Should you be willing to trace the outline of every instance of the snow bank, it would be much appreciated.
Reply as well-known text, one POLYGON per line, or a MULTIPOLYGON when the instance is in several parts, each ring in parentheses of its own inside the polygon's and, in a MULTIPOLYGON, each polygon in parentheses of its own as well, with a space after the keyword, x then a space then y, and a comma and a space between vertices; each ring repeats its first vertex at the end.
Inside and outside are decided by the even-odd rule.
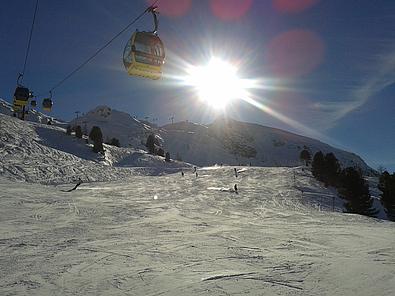
POLYGON ((60 127, 22 121, 16 118, 0 114, 0 175, 16 181, 36 182, 51 184, 73 182, 79 178, 85 181, 104 181, 117 180, 139 174, 158 174, 190 166, 184 163, 174 161, 169 163, 165 162, 164 158, 150 155, 142 151, 137 151, 130 149, 121 149, 105 145, 106 155, 103 157, 93 152, 90 146, 86 144, 85 140, 66 135, 65 130, 60 127), (140 168, 130 168, 136 166, 140 168))

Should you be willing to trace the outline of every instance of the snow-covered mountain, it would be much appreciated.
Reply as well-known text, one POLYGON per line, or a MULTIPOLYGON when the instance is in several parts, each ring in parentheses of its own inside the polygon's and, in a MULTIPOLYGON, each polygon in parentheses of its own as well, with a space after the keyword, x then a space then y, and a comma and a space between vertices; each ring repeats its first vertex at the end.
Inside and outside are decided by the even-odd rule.
MULTIPOLYGON (((185 161, 200 166, 208 166, 216 164, 233 165, 247 165, 269 167, 289 167, 301 165, 300 152, 304 149, 308 149, 313 156, 318 150, 324 153, 333 152, 344 168, 349 166, 361 168, 364 173, 371 176, 376 172, 366 164, 361 157, 353 153, 336 148, 317 140, 274 128, 262 126, 257 124, 242 122, 231 119, 221 118, 208 125, 202 125, 189 122, 180 122, 163 126, 159 128, 146 122, 141 121, 124 112, 115 110, 105 106, 100 106, 78 118, 71 121, 70 126, 80 125, 85 134, 89 133, 93 126, 100 126, 106 143, 116 137, 120 142, 121 146, 144 150, 147 137, 151 134, 156 134, 159 143, 163 146, 164 150, 170 152, 172 158, 185 161)), ((46 123, 49 117, 39 112, 33 111, 28 116, 27 120, 46 123)), ((4 101, 0 101, 0 113, 11 114, 10 105, 4 101)), ((55 125, 65 126, 65 123, 55 122, 55 125)))
POLYGON ((70 122, 70 126, 75 126, 80 125, 85 134, 89 134, 89 132, 93 126, 98 126, 100 127, 104 137, 104 141, 107 142, 111 140, 111 138, 116 138, 119 140, 122 147, 131 147, 144 150, 147 137, 151 133, 155 133, 155 129, 143 122, 142 122, 126 113, 112 109, 106 106, 99 106, 80 117, 75 119, 70 122))
POLYGON ((360 167, 365 173, 370 174, 374 172, 358 155, 331 146, 314 139, 298 135, 278 129, 263 126, 256 124, 241 122, 230 119, 220 118, 208 126, 194 124, 189 122, 182 122, 162 127, 161 132, 166 150, 173 152, 173 155, 179 155, 181 159, 204 166, 221 163, 232 165, 248 165, 270 167, 277 166, 285 166, 289 167, 301 165, 300 152, 306 148, 314 155, 318 151, 325 153, 333 152, 343 167, 360 167))
POLYGON ((179 122, 158 128, 138 120, 123 112, 117 111, 105 106, 101 106, 94 109, 83 116, 72 121, 71 126, 79 125, 88 132, 95 125, 99 126, 107 140, 113 137, 118 138, 122 146, 144 149, 144 145, 149 134, 154 133, 163 146, 165 151, 169 151, 173 158, 185 161, 200 166, 207 166, 217 164, 262 166, 266 167, 283 166, 291 167, 300 165, 300 153, 305 147, 313 154, 320 150, 325 153, 333 152, 339 160, 343 167, 351 166, 361 168, 367 175, 375 172, 358 155, 336 148, 316 140, 281 130, 256 124, 241 122, 235 120, 222 118, 208 125, 201 125, 189 122, 179 122))

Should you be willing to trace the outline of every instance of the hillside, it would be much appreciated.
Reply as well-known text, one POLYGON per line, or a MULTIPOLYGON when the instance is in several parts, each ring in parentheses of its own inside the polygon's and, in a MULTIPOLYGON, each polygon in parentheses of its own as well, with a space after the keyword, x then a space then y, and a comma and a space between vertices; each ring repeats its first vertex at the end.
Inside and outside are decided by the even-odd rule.
POLYGON ((282 166, 292 167, 302 165, 299 157, 302 150, 306 148, 310 151, 312 155, 319 151, 326 153, 333 152, 336 156, 343 167, 351 166, 360 168, 367 174, 373 174, 374 172, 358 155, 338 149, 314 139, 305 137, 281 130, 250 123, 241 122, 230 119, 220 119, 207 126, 199 125, 187 122, 178 123, 162 127, 161 134, 164 140, 165 149, 173 152, 173 155, 179 154, 182 159, 188 162, 196 163, 203 166, 208 165, 219 164, 263 166, 265 167, 282 166))
POLYGON ((154 133, 165 150, 170 152, 173 158, 180 159, 199 166, 207 166, 217 164, 262 166, 267 167, 298 166, 302 163, 299 158, 301 152, 305 147, 313 154, 320 150, 325 153, 333 152, 339 160, 343 167, 353 166, 361 168, 368 176, 376 173, 358 155, 331 146, 320 141, 281 130, 256 124, 241 122, 230 119, 220 119, 208 125, 202 125, 189 122, 182 122, 166 125, 160 128, 142 122, 121 111, 117 111, 105 106, 101 106, 72 121, 71 126, 79 125, 88 132, 95 124, 101 128, 106 139, 118 138, 123 147, 132 147, 140 149, 145 149, 144 145, 149 134, 154 133))
POLYGON ((104 140, 108 142, 112 138, 116 138, 119 140, 122 147, 131 147, 139 149, 145 149, 146 140, 149 134, 156 131, 150 126, 134 118, 127 113, 115 110, 105 106, 99 106, 80 117, 75 119, 70 122, 70 126, 75 126, 80 125, 87 135, 93 126, 99 126, 101 129, 104 136, 104 140))
MULTIPOLYGON (((65 126, 66 124, 64 121, 53 118, 50 114, 45 114, 34 109, 30 109, 28 113, 28 114, 25 115, 25 121, 47 124, 49 120, 53 125, 61 126, 65 126)), ((6 115, 13 116, 13 112, 12 105, 8 102, 0 98, 0 114, 4 114, 6 115)))
POLYGON ((16 181, 38 182, 47 184, 70 183, 80 178, 85 181, 104 181, 117 180, 138 174, 158 174, 164 171, 186 167, 191 167, 191 165, 175 161, 168 163, 162 157, 150 155, 146 151, 127 148, 121 148, 105 145, 105 156, 92 152, 91 146, 87 144, 85 139, 78 139, 73 136, 66 135, 64 128, 56 126, 24 121, 0 113, 0 175, 16 181))
MULTIPOLYGON (((182 160, 200 166, 208 166, 216 164, 235 165, 247 165, 269 167, 290 167, 302 165, 299 157, 302 150, 306 147, 313 155, 318 151, 334 153, 343 167, 351 166, 361 168, 366 175, 375 175, 375 171, 371 168, 356 154, 339 149, 314 139, 302 136, 278 129, 234 120, 221 118, 208 125, 204 125, 187 122, 182 122, 166 125, 160 128, 132 117, 127 113, 115 110, 105 106, 100 106, 80 117, 73 120, 68 124, 72 126, 80 125, 87 135, 93 126, 99 126, 103 133, 106 143, 113 138, 118 138, 122 147, 128 147, 140 150, 146 150, 145 144, 149 134, 155 134, 160 144, 165 150, 170 152, 172 158, 182 160)), ((41 113, 33 111, 28 116, 29 121, 46 123, 49 117, 41 113)), ((0 113, 11 114, 10 105, 4 101, 0 101, 0 113)), ((67 123, 57 121, 52 119, 55 125, 65 127, 67 123)))

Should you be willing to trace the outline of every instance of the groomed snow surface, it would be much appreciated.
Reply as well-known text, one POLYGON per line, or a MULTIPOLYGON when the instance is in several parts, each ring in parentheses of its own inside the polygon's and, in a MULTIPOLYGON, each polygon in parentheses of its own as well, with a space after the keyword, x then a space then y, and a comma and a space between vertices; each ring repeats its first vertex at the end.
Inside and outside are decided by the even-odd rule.
MULTIPOLYGON (((200 168, 196 177, 191 164, 174 161, 166 163, 162 157, 152 156, 141 150, 130 148, 118 148, 106 145, 105 157, 94 153, 84 140, 67 135, 62 127, 45 125, 35 122, 24 122, 12 117, 0 114, 0 295, 273 295, 395 295, 395 223, 342 213, 342 202, 333 190, 324 188, 303 167, 287 168, 238 167, 238 178, 231 166, 200 168), (79 177, 84 181, 75 191, 65 192, 73 187, 79 177), (238 194, 232 189, 238 184, 238 194)), ((377 179, 369 178, 373 185, 377 179)))
POLYGON ((331 211, 333 196, 337 212, 342 202, 312 178, 310 172, 301 168, 239 168, 238 178, 234 176, 233 167, 213 167, 198 170, 198 177, 189 169, 183 178, 180 173, 157 176, 135 175, 121 181, 100 183, 85 183, 70 193, 61 192, 74 186, 70 184, 54 186, 14 182, 4 178, 0 179, 1 192, 0 207, 0 295, 7 295, 395 295, 395 228, 393 223, 360 216, 331 211), (234 183, 238 184, 239 193, 232 192, 234 183))

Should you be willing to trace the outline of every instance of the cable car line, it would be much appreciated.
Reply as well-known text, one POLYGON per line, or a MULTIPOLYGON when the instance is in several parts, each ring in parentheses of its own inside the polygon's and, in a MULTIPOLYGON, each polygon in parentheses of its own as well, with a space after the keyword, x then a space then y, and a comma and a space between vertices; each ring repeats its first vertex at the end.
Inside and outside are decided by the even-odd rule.
POLYGON ((22 72, 18 75, 16 88, 14 92, 13 99, 13 107, 14 117, 18 116, 20 119, 24 120, 27 106, 29 101, 33 96, 31 91, 26 87, 22 85, 23 78, 26 70, 28 58, 29 56, 32 38, 34 26, 38 9, 38 4, 39 0, 36 1, 33 18, 32 23, 30 30, 26 52, 22 72))
POLYGON ((18 85, 19 83, 19 79, 21 79, 21 83, 22 82, 25 72, 27 64, 28 58, 30 51, 31 43, 33 32, 35 22, 38 9, 38 6, 39 0, 36 0, 33 19, 30 31, 27 48, 26 51, 24 63, 22 72, 21 72, 19 77, 18 78, 18 85))
POLYGON ((71 72, 56 84, 50 89, 50 92, 52 92, 75 74, 85 66, 107 47, 116 39, 132 26, 134 24, 143 17, 146 13, 151 11, 154 6, 160 1, 156 0, 155 2, 146 9, 139 15, 128 24, 118 33, 102 46, 93 54, 88 58, 80 65, 71 72))

